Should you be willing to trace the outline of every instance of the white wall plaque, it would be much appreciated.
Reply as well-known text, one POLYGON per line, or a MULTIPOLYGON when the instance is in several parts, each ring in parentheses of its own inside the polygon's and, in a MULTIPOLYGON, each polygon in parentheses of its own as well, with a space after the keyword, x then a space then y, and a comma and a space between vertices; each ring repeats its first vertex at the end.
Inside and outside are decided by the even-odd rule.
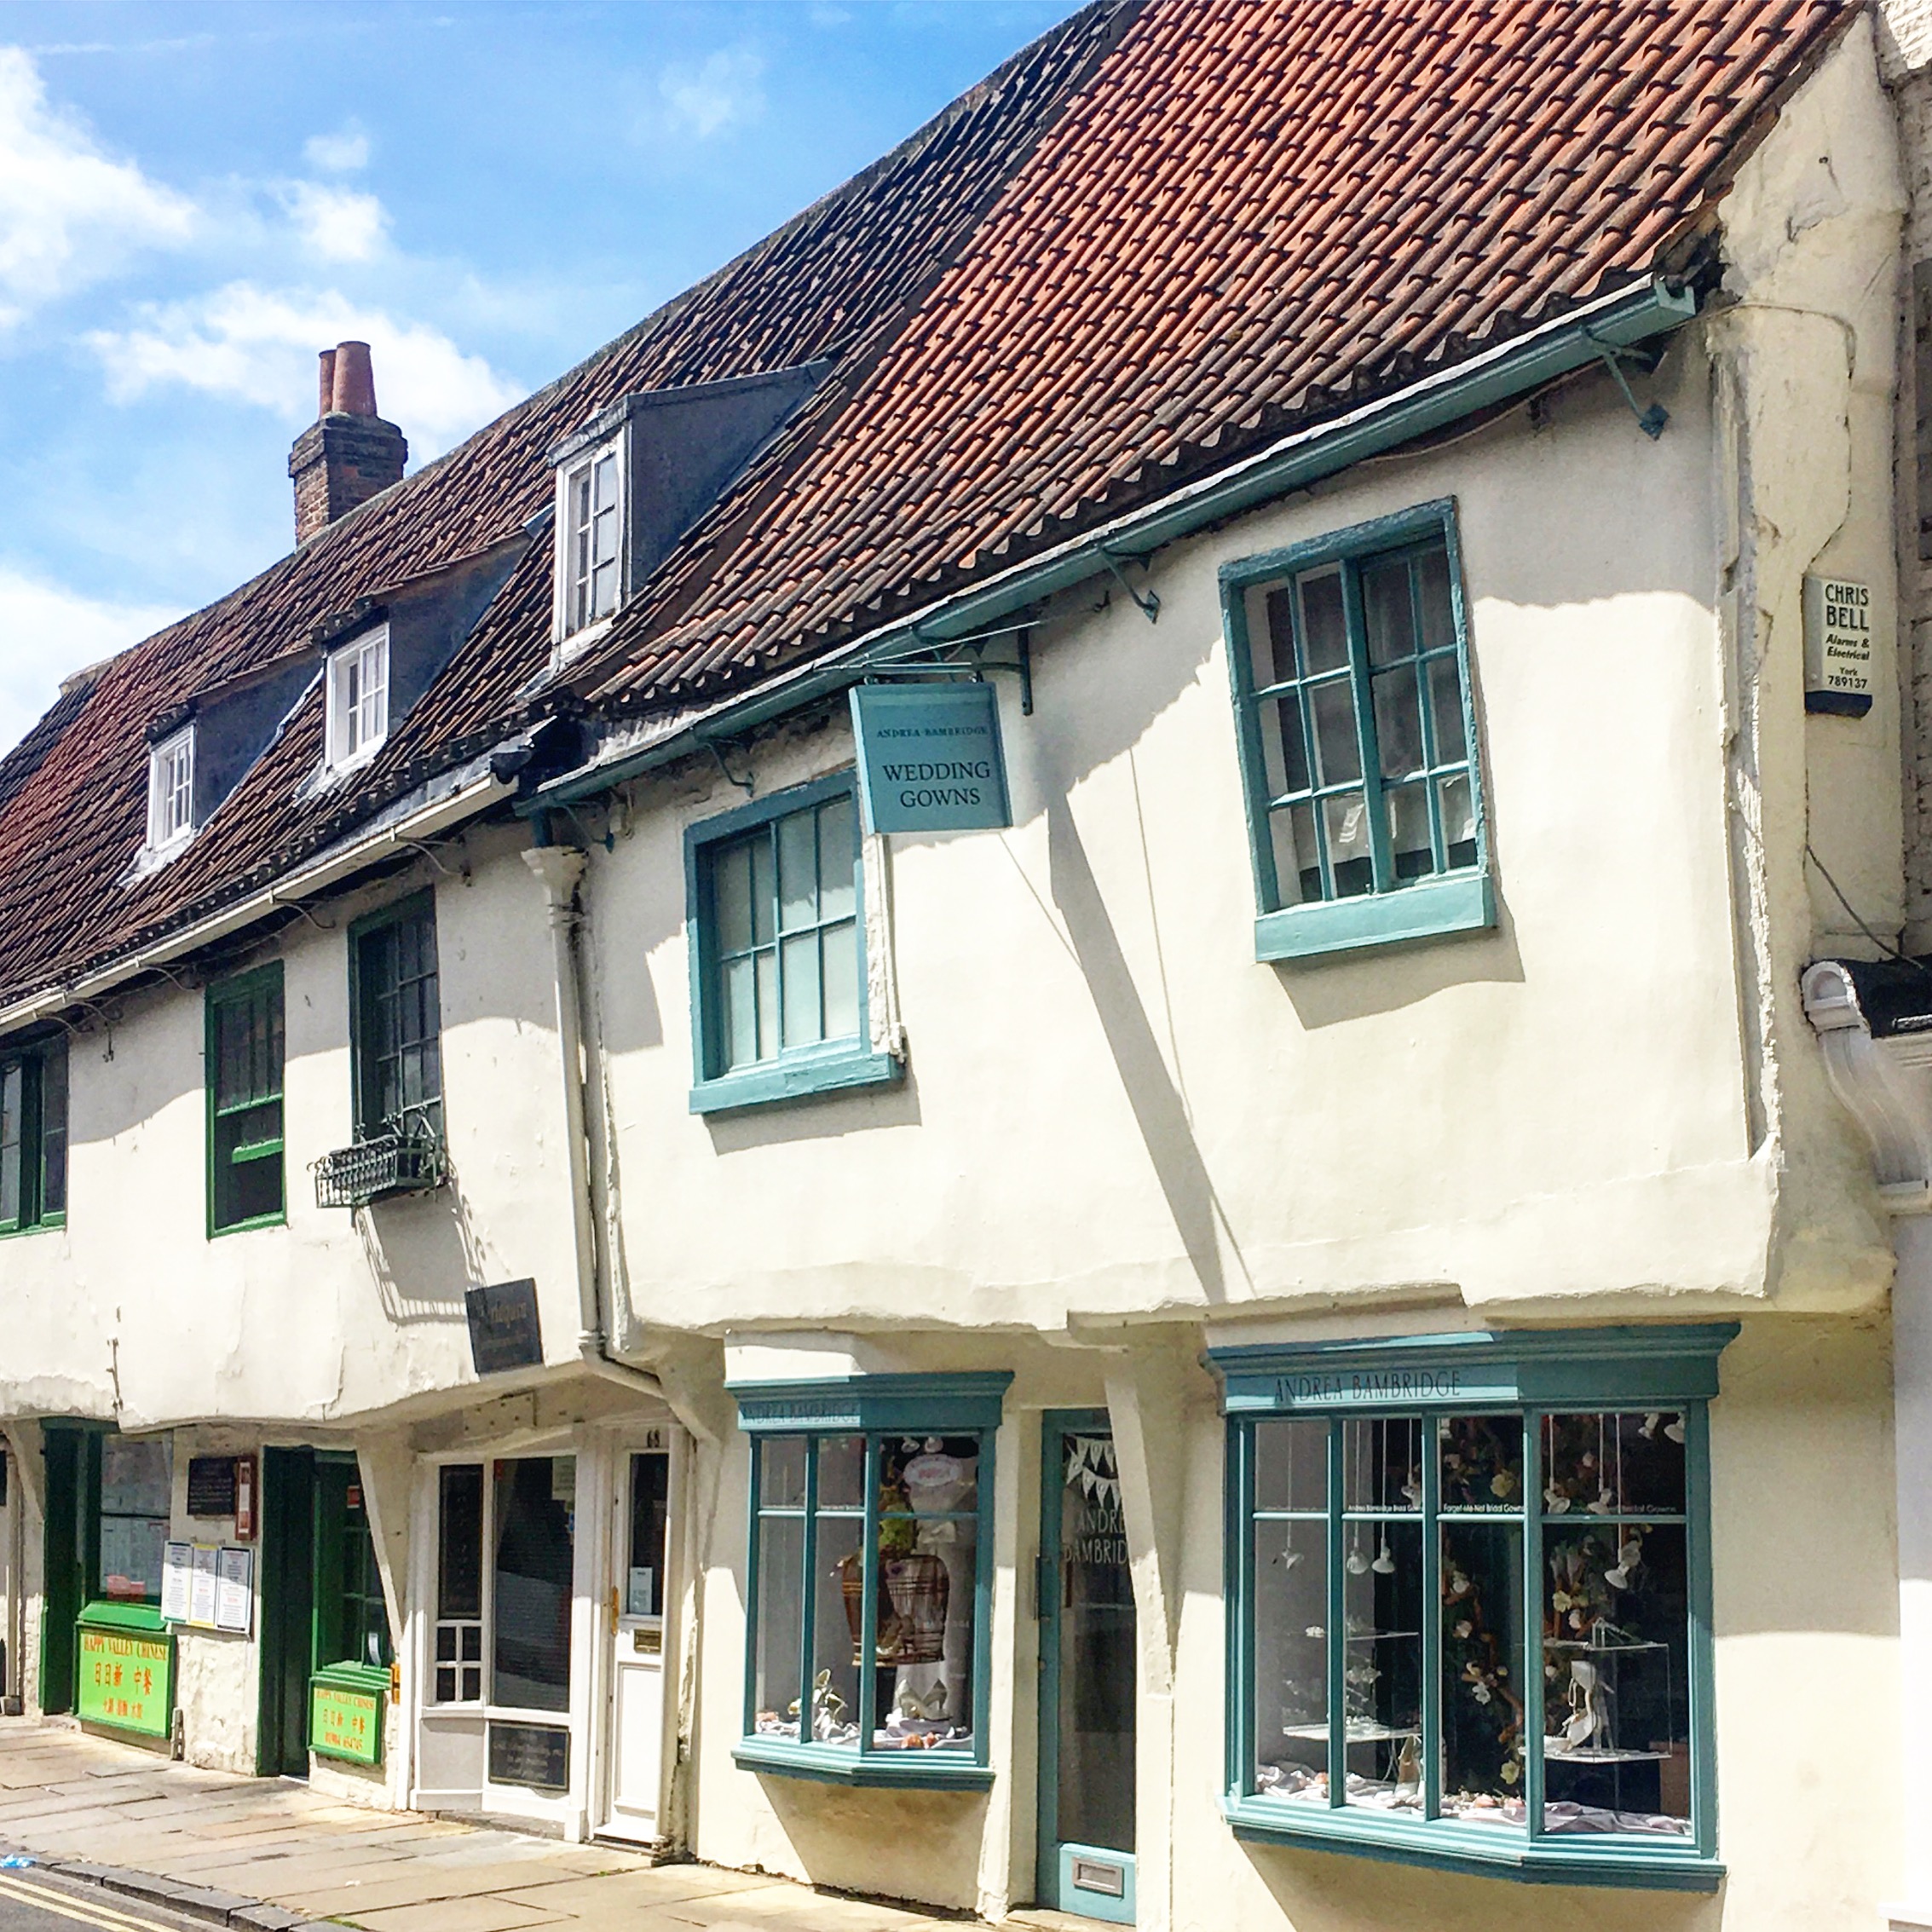
POLYGON ((1854 716, 1863 716, 1871 707, 1872 687, 1871 591, 1867 585, 1808 574, 1803 580, 1803 617, 1808 711, 1854 716))

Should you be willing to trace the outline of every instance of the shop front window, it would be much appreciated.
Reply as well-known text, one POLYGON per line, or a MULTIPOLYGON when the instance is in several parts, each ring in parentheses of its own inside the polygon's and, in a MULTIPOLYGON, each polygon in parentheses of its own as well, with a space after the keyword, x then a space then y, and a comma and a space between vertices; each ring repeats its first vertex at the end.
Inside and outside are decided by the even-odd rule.
POLYGON ((320 1459, 316 1477, 314 1554, 314 1572, 315 1662, 318 1669, 337 1664, 351 1664, 386 1670, 390 1659, 389 1627, 374 1543, 359 1470, 353 1459, 320 1459))
POLYGON ((1467 1335, 1422 1342, 1215 1352, 1228 1384, 1232 1658, 1230 1814, 1249 1835, 1345 1840, 1418 1860, 1647 1883, 1714 1883, 1704 1413, 1727 1329, 1507 1337, 1467 1335), (1593 1378, 1623 1397, 1613 1408, 1579 1402, 1593 1378))
POLYGON ((112 1601, 159 1604, 164 1553, 169 1535, 171 1505, 171 1448, 166 1439, 132 1439, 111 1434, 101 1443, 95 1575, 100 1595, 112 1601))
POLYGON ((764 1416, 796 1414, 795 1399, 736 1391, 753 1441, 752 1610, 744 1757, 763 1763, 793 1762, 857 1782, 972 1780, 985 1764, 986 1662, 984 1608, 990 1583, 989 1504, 994 1433, 1005 1377, 958 1377, 962 1399, 920 1406, 898 1394, 898 1376, 862 1380, 894 1386, 853 1399, 853 1427, 809 1431, 764 1427, 764 1416))
POLYGON ((493 1589, 494 1617, 493 1702, 499 1705, 533 1710, 567 1711, 569 1704, 576 1459, 563 1456, 498 1460, 493 1468, 493 1589))

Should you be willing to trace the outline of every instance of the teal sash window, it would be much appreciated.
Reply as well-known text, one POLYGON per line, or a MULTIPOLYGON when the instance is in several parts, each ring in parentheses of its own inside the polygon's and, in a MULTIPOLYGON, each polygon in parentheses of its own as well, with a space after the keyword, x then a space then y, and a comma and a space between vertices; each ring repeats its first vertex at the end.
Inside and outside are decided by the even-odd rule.
POLYGON ((854 1784, 982 1785, 986 1784, 993 1460, 1005 1375, 943 1377, 879 1376, 831 1383, 735 1386, 743 1426, 753 1436, 745 1728, 737 1761, 757 1768, 854 1784))
POLYGON ((1489 1335, 1211 1352, 1227 1387, 1231 1698, 1227 1811, 1238 1832, 1429 1863, 1589 1882, 1710 1889, 1716 1883, 1710 1691, 1706 1406, 1727 1327, 1489 1335))
POLYGON ((849 770, 779 794, 689 828, 686 846, 694 1041, 693 1112, 706 1113, 894 1081, 903 1071, 897 1058, 872 1050, 868 1010, 863 876, 854 777, 849 770))
POLYGON ((1460 567, 1452 505, 1438 503, 1311 543, 1227 565, 1220 577, 1260 910, 1256 944, 1260 958, 1290 957, 1492 924, 1460 567))

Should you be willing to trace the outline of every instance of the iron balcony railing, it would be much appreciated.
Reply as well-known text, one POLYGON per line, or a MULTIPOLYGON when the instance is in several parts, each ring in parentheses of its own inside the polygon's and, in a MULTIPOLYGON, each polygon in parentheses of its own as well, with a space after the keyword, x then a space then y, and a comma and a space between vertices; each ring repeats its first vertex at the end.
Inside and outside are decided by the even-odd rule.
POLYGON ((427 1111, 413 1109, 349 1147, 327 1153, 312 1163, 318 1208, 360 1208, 394 1196, 429 1191, 443 1185, 448 1173, 447 1150, 438 1125, 427 1111))

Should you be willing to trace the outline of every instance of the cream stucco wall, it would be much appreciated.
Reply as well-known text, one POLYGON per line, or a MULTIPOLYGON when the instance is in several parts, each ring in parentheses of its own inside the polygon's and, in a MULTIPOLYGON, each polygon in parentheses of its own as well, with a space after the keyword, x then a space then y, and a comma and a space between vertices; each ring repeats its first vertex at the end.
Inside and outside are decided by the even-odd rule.
POLYGON ((284 967, 287 1226, 208 1237, 205 1218, 205 1018, 198 987, 169 988, 128 1001, 72 1040, 69 1226, 0 1244, 0 1276, 13 1345, 0 1383, 0 1413, 113 1418, 130 1431, 191 1421, 250 1418, 337 1426, 413 1399, 439 1401, 473 1381, 462 1290, 467 1283, 533 1276, 550 1358, 574 1360, 579 1319, 553 981, 541 891, 516 856, 523 834, 487 832, 440 856, 441 865, 338 901, 235 963, 241 968, 279 957, 284 967), (431 1196, 384 1203, 364 1215, 316 1208, 308 1162, 351 1139, 346 928, 353 919, 427 882, 436 890, 446 1109, 455 1182, 431 1196))

